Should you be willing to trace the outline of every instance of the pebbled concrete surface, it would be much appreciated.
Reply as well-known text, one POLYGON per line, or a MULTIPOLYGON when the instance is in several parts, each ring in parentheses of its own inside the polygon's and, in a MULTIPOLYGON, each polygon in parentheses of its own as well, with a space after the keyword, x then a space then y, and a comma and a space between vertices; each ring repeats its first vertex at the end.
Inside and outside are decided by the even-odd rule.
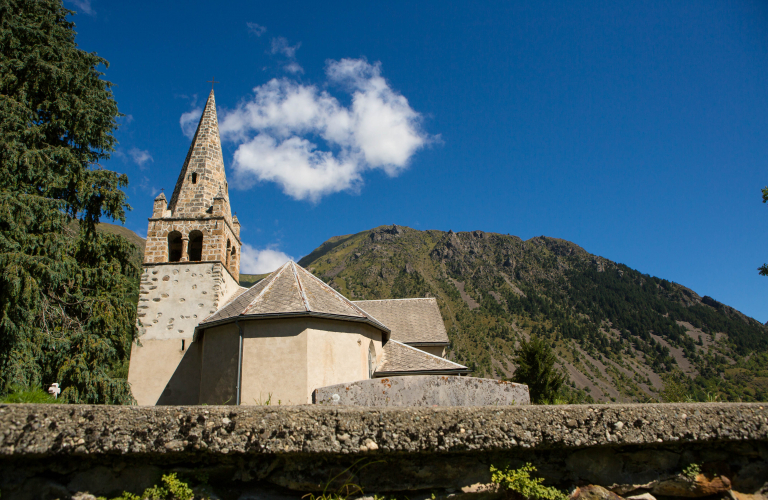
POLYGON ((598 484, 623 494, 652 481, 678 476, 689 463, 715 468, 728 476, 734 490, 752 500, 768 499, 768 404, 659 404, 645 405, 377 408, 340 406, 244 407, 225 406, 143 407, 40 405, 0 405, 0 492, 3 500, 68 499, 83 491, 112 498, 126 490, 138 495, 149 485, 158 484, 163 473, 176 472, 196 487, 210 487, 221 500, 253 498, 297 498, 308 491, 335 491, 345 483, 359 485, 367 493, 401 492, 411 499, 426 500, 437 490, 439 498, 475 489, 490 482, 490 468, 533 463, 546 483, 570 491, 577 485, 598 484), (210 478, 205 486, 198 481, 202 476, 210 478))
POLYGON ((327 386, 316 389, 313 394, 313 402, 322 405, 356 405, 368 407, 421 407, 444 406, 506 406, 531 403, 527 385, 484 378, 468 377, 423 375, 421 376, 402 376, 362 380, 350 383, 327 386))
POLYGON ((279 407, 188 406, 184 407, 142 407, 74 405, 0 405, 0 458, 47 455, 220 453, 263 454, 330 453, 353 454, 403 452, 459 452, 477 450, 490 451, 524 449, 574 448, 613 445, 673 443, 706 443, 726 441, 768 441, 768 404, 675 404, 476 407, 386 408, 301 406, 279 407))

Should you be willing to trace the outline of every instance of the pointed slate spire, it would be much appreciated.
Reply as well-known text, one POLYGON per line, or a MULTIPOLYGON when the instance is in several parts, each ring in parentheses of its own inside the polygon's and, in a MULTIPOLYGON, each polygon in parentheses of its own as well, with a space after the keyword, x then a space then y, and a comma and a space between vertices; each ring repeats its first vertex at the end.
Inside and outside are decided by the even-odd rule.
MULTIPOLYGON (((174 217, 194 216, 203 218, 213 205, 213 201, 218 193, 228 200, 228 192, 219 132, 214 94, 213 89, 210 93, 170 201, 169 207, 174 217)), ((229 208, 229 203, 226 203, 227 209, 225 216, 230 217, 229 208)))

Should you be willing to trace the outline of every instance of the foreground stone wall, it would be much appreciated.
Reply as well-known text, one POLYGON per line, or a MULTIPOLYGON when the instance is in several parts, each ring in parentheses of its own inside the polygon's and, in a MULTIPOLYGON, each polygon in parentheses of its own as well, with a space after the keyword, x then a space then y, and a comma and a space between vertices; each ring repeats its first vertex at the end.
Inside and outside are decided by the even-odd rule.
POLYGON ((297 497, 308 491, 319 491, 337 474, 337 483, 349 480, 368 492, 402 492, 412 500, 480 490, 490 479, 489 465, 517 467, 526 462, 534 463, 547 484, 570 490, 580 485, 599 484, 626 496, 664 486, 690 464, 702 465, 702 481, 720 481, 720 491, 742 500, 768 492, 768 409, 760 404, 655 404, 651 405, 598 405, 483 407, 385 408, 294 406, 290 407, 132 407, 33 405, 0 405, 0 490, 3 500, 18 498, 64 498, 80 490, 108 496, 124 490, 139 492, 158 481, 161 472, 176 471, 186 478, 205 477, 220 498, 297 497))

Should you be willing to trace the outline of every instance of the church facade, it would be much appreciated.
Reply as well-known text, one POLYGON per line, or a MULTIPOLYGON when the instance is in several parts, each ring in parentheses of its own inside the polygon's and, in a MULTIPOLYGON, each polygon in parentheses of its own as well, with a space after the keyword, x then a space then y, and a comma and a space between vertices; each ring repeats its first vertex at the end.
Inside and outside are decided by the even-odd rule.
POLYGON ((435 298, 351 301, 294 262, 288 262, 249 289, 239 285, 240 251, 240 223, 231 212, 213 91, 211 91, 170 200, 162 193, 155 199, 152 216, 149 220, 137 316, 139 337, 132 347, 128 380, 139 405, 219 404, 311 404, 313 391, 326 386, 380 377, 411 375, 466 375, 470 370, 443 357, 449 340, 435 298))

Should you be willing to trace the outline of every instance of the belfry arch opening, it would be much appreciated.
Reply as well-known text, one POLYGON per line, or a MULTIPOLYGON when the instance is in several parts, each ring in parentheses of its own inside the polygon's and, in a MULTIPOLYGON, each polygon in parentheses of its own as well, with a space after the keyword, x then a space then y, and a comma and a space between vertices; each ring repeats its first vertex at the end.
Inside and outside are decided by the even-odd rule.
POLYGON ((182 236, 180 232, 176 231, 173 231, 168 234, 168 262, 180 262, 182 255, 182 236))
POLYGON ((230 251, 229 266, 230 271, 233 275, 235 274, 235 270, 237 266, 237 258, 236 247, 232 245, 231 253, 230 251))
POLYGON ((201 231, 194 230, 190 233, 189 238, 189 261, 202 261, 203 235, 201 231))

